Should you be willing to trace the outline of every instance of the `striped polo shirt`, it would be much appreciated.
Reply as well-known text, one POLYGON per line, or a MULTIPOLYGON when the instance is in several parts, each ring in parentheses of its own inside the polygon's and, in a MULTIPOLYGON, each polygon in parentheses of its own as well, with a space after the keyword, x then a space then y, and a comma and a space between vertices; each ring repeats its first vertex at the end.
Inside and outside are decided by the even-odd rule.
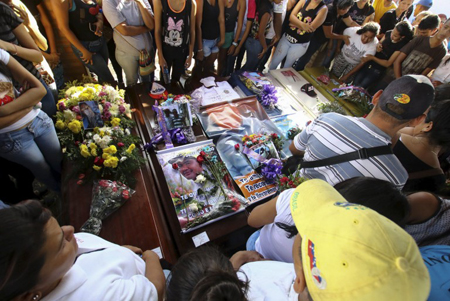
MULTIPOLYGON (((328 158, 343 154, 349 153, 364 148, 369 148, 391 144, 391 137, 366 119, 346 116, 335 113, 328 113, 320 116, 299 134, 294 139, 294 144, 297 149, 305 152, 304 161, 314 161, 328 158)), ((370 177, 388 181, 392 183, 401 190, 408 178, 408 174, 396 156, 392 154, 378 156, 372 157, 365 159, 360 159, 328 166, 301 169, 302 176, 309 178, 319 178, 324 180, 333 185, 354 177, 370 177)))

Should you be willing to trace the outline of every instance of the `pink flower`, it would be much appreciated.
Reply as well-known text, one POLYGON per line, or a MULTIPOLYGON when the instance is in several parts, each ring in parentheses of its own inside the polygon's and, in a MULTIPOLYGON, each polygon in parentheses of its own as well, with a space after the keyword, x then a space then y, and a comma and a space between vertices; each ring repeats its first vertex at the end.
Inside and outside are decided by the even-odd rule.
POLYGON ((104 107, 104 109, 109 109, 111 107, 111 103, 109 102, 105 102, 104 107))
POLYGON ((174 163, 173 162, 172 167, 173 169, 178 170, 179 166, 178 168, 178 164, 174 163))
POLYGON ((239 144, 235 144, 234 148, 236 148, 234 149, 238 151, 240 149, 240 145, 239 144))
POLYGON ((124 143, 120 142, 116 145, 119 147, 123 147, 124 145, 124 143))
POLYGON ((124 114, 126 110, 124 106, 122 105, 120 105, 119 108, 119 112, 123 114, 123 112, 124 114))
POLYGON ((73 106, 71 109, 72 111, 76 113, 80 113, 80 111, 79 106, 73 106))

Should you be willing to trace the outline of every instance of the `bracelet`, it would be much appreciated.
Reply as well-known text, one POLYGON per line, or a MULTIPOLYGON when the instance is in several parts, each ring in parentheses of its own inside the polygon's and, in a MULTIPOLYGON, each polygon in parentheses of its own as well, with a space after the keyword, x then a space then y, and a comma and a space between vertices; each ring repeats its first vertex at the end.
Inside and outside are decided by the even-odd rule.
POLYGON ((199 49, 199 50, 196 51, 198 52, 203 52, 203 49, 199 49))
POLYGON ((14 47, 15 51, 16 52, 11 55, 17 55, 18 51, 17 53, 17 46, 15 44, 11 43, 14 47))
POLYGON ((233 45, 237 47, 238 45, 239 44, 233 41, 232 44, 233 45))

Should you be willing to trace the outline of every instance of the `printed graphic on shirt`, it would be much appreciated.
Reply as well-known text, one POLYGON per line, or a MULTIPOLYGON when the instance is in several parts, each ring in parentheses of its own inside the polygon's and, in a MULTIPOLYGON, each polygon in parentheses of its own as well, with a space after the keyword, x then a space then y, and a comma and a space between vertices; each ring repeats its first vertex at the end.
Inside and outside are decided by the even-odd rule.
MULTIPOLYGON (((259 13, 257 12, 255 16, 255 18, 252 24, 251 32, 251 36, 255 37, 254 38, 254 39, 258 39, 259 37, 258 35, 260 22, 259 19, 259 13)), ((264 35, 266 35, 270 27, 270 23, 272 22, 272 18, 271 16, 266 26, 264 33, 264 35)))
MULTIPOLYGON (((298 20, 305 23, 310 24, 312 23, 312 18, 308 16, 305 18, 303 18, 303 16, 301 12, 300 11, 297 15, 298 20)), ((292 26, 291 28, 292 30, 296 30, 297 28, 297 33, 300 35, 303 35, 307 32, 298 28, 294 27, 296 26, 292 26)))
POLYGON ((433 59, 433 58, 426 53, 415 50, 412 50, 412 51, 403 62, 402 65, 402 74, 420 74, 432 63, 433 59))
POLYGON ((168 19, 168 24, 165 36, 165 43, 171 46, 178 47, 182 45, 182 40, 183 42, 182 35, 184 23, 182 18, 180 21, 175 22, 174 18, 170 17, 168 19))
POLYGON ((344 47, 343 50, 343 54, 348 58, 353 61, 358 61, 366 54, 367 50, 366 48, 364 49, 358 49, 354 43, 353 43, 347 47, 344 47))

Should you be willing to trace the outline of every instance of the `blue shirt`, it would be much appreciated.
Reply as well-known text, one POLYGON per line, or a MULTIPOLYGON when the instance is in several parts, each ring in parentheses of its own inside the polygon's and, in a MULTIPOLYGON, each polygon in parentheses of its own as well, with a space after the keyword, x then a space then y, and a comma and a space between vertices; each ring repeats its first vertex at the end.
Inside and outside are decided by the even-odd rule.
POLYGON ((437 301, 446 300, 450 300, 450 246, 438 245, 422 247, 421 246, 420 250, 422 257, 429 272, 431 281, 431 291, 428 300, 431 301, 435 300, 437 301))

